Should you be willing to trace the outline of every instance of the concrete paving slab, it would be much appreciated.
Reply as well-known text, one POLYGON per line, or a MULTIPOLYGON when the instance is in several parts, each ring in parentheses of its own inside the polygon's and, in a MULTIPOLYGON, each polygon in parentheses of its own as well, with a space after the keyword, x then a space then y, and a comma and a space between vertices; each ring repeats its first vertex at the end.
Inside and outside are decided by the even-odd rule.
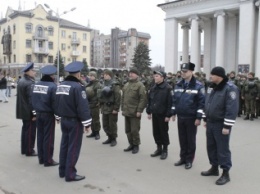
MULTIPOLYGON (((260 170, 259 166, 260 162, 260 118, 253 121, 245 121, 241 118, 238 118, 235 126, 232 131, 231 140, 231 149, 232 153, 233 167, 230 172, 231 182, 224 186, 218 186, 214 184, 218 177, 202 177, 199 172, 206 170, 210 167, 207 156, 206 149, 205 127, 199 126, 197 137, 197 146, 196 157, 191 170, 185 170, 183 166, 175 168, 174 164, 179 158, 179 146, 176 122, 170 122, 170 137, 169 156, 164 162, 158 158, 151 158, 149 154, 153 153, 156 147, 152 135, 151 121, 146 118, 146 114, 143 114, 141 132, 141 139, 140 152, 134 155, 123 151, 128 145, 127 139, 124 130, 124 119, 120 114, 118 124, 118 144, 115 148, 108 145, 102 145, 102 141, 106 139, 105 133, 101 131, 101 139, 97 140, 86 138, 84 133, 81 154, 77 166, 78 174, 87 176, 83 181, 67 183, 58 176, 58 167, 44 167, 38 164, 37 157, 26 157, 20 154, 20 143, 21 127, 22 121, 15 118, 15 112, 16 96, 11 96, 9 103, 0 103, 0 182, 0 194, 44 194, 48 193, 53 194, 59 193, 68 194, 75 193, 79 194, 84 193, 95 194, 99 193, 114 194, 120 193, 125 194, 188 194, 192 193, 199 194, 260 194, 260 170)), ((61 136, 60 126, 57 124, 56 129, 54 159, 58 161, 60 140, 61 136)))

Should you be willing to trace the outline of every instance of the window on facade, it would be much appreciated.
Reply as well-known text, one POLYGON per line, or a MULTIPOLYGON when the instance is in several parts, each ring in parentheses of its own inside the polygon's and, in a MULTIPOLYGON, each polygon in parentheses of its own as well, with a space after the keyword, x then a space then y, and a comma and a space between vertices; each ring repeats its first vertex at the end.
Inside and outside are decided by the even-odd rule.
POLYGON ((53 27, 48 27, 48 34, 49 36, 53 36, 54 31, 53 27))
POLYGON ((67 44, 63 43, 61 45, 61 50, 66 50, 66 45, 67 44))
POLYGON ((32 60, 32 59, 31 55, 27 54, 26 57, 26 62, 31 62, 32 60))
POLYGON ((43 41, 39 41, 38 44, 39 48, 42 48, 43 46, 43 41))
POLYGON ((53 42, 49 42, 48 44, 48 48, 51 50, 53 50, 53 42))
POLYGON ((16 63, 16 55, 13 55, 13 62, 16 63))
POLYGON ((28 23, 27 22, 25 29, 26 27, 26 33, 32 33, 32 24, 28 23))
POLYGON ((32 41, 27 39, 26 42, 26 48, 31 48, 32 46, 32 41))
POLYGON ((13 34, 17 33, 16 32, 16 27, 14 23, 13 28, 13 34))
POLYGON ((63 64, 66 64, 66 58, 64 57, 62 57, 62 60, 63 64))
POLYGON ((64 30, 61 31, 61 36, 62 38, 66 38, 66 31, 64 30))
POLYGON ((43 28, 42 27, 38 27, 37 32, 37 36, 39 37, 43 37, 43 28))
POLYGON ((83 46, 83 52, 86 53, 87 51, 87 47, 85 46, 83 46))
POLYGON ((13 49, 17 48, 16 47, 16 41, 14 39, 13 44, 13 49))
POLYGON ((48 56, 48 63, 53 63, 53 56, 48 56))
POLYGON ((77 50, 77 46, 75 45, 73 45, 72 48, 73 51, 76 51, 77 50))
POLYGON ((76 61, 78 59, 76 57, 72 57, 72 62, 76 61))
POLYGON ((72 37, 73 40, 76 40, 77 38, 77 33, 75 32, 73 32, 72 37))
POLYGON ((38 55, 38 63, 43 63, 43 56, 42 55, 38 55))
POLYGON ((87 34, 85 33, 83 33, 83 40, 87 40, 87 34))

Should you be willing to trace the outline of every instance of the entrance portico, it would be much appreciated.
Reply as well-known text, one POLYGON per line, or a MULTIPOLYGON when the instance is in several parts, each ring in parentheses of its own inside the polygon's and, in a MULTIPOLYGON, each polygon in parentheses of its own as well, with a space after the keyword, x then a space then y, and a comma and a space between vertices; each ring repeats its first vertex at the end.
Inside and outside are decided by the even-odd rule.
POLYGON ((245 73, 252 71, 256 73, 256 76, 260 76, 260 18, 259 10, 260 0, 178 0, 170 1, 166 0, 164 4, 157 5, 166 13, 165 24, 165 72, 176 72, 180 67, 177 51, 179 44, 182 44, 182 52, 181 63, 187 62, 189 60, 197 65, 195 71, 202 71, 209 75, 210 69, 216 66, 221 66, 225 68, 227 72, 234 71, 238 73, 245 73), (178 38, 178 25, 181 25, 183 37, 181 41, 178 38), (201 32, 204 31, 204 39, 201 41, 201 32), (201 46, 204 47, 203 57, 201 54, 201 46))

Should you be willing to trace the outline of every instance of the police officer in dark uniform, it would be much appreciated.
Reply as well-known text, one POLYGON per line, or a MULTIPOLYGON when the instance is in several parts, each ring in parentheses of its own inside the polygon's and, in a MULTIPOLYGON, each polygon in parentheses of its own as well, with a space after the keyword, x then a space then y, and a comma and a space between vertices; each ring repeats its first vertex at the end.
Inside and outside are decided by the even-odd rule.
MULTIPOLYGON (((55 73, 57 72, 57 68, 53 65, 49 65, 44 67, 39 71, 43 74, 43 76, 40 81, 34 85, 33 89, 32 98, 32 105, 36 112, 37 140, 37 148, 38 152, 39 164, 44 164, 45 167, 50 166, 55 166, 59 164, 53 160, 54 143, 55 137, 55 98, 57 86, 54 82, 55 78, 55 73)), ((56 120, 59 120, 58 116, 56 120)))
POLYGON ((179 166, 185 164, 185 169, 191 169, 192 165, 195 156, 196 146, 196 142, 197 126, 199 126, 203 113, 204 106, 205 100, 204 93, 205 95, 205 89, 201 82, 198 81, 193 74, 194 69, 196 65, 190 62, 188 63, 184 63, 181 65, 182 79, 181 81, 177 83, 174 89, 173 102, 172 110, 173 112, 173 120, 174 122, 176 113, 178 117, 178 129, 180 148, 180 160, 174 166, 179 166))
POLYGON ((80 79, 80 71, 84 65, 82 62, 76 61, 69 64, 65 67, 65 71, 69 72, 69 74, 61 84, 57 88, 56 95, 57 113, 61 118, 61 125, 62 135, 60 151, 60 158, 59 175, 62 179, 64 176, 66 181, 79 181, 85 178, 85 176, 81 176, 76 174, 77 170, 76 170, 75 166, 79 157, 81 147, 82 143, 83 129, 84 127, 87 132, 90 128, 92 119, 91 119, 87 97, 85 87, 81 84, 80 79))
POLYGON ((169 121, 172 115, 171 111, 172 103, 172 89, 170 85, 165 81, 166 75, 166 73, 161 71, 154 71, 154 84, 151 88, 148 95, 148 104, 146 110, 146 111, 148 115, 148 119, 152 119, 153 133, 154 138, 156 145, 157 143, 157 147, 156 151, 150 156, 153 157, 159 156, 162 160, 166 159, 168 155, 168 145, 170 144, 168 131, 169 129, 169 121))
POLYGON ((37 156, 37 155, 34 149, 35 144, 36 132, 36 113, 33 109, 31 98, 32 90, 32 88, 35 82, 35 72, 33 68, 34 67, 34 63, 29 63, 27 66, 22 69, 22 72, 24 72, 24 77, 20 80, 18 85, 17 88, 17 93, 16 114, 16 118, 18 119, 22 119, 23 123, 21 135, 21 154, 25 154, 27 156, 37 156))
POLYGON ((226 76, 225 71, 223 67, 214 67, 211 71, 211 80, 213 84, 210 88, 206 97, 205 106, 205 111, 204 119, 206 128, 207 146, 207 150, 209 161, 212 166, 208 171, 204 171, 200 174, 203 176, 218 176, 219 174, 218 166, 223 169, 223 174, 216 182, 217 185, 223 185, 230 181, 229 171, 232 166, 231 157, 231 153, 229 147, 229 143, 231 131, 238 113, 239 105, 239 94, 238 89, 233 83, 229 82, 226 76))

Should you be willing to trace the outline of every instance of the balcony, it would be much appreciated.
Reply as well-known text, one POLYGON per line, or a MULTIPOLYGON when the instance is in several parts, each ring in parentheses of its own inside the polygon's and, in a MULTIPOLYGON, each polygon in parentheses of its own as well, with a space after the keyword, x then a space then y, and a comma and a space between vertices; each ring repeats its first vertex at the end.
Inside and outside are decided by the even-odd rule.
POLYGON ((33 49, 33 53, 36 54, 43 54, 48 55, 49 53, 49 49, 47 48, 41 47, 37 47, 33 49))
POLYGON ((72 51, 71 54, 71 56, 80 56, 81 53, 78 51, 72 51))
POLYGON ((78 38, 72 38, 71 40, 71 44, 74 45, 76 44, 77 45, 81 44, 80 43, 80 39, 78 38))
POLYGON ((44 35, 34 35, 33 38, 35 40, 43 40, 47 41, 48 39, 48 37, 44 35))

